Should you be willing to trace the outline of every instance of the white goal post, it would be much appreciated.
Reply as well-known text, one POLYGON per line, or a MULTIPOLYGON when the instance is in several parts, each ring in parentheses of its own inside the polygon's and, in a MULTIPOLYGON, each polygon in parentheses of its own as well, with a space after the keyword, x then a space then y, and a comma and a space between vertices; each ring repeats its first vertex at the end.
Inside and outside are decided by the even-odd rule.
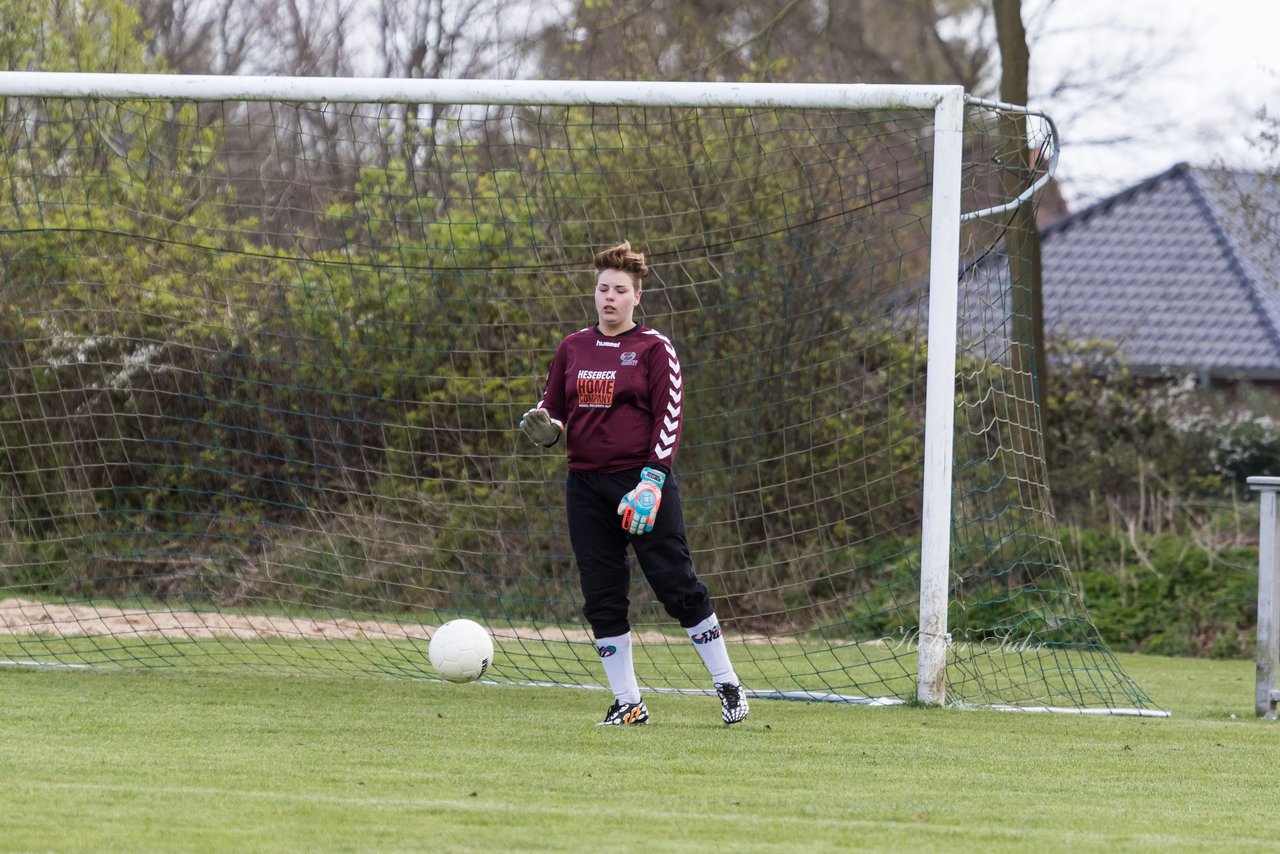
POLYGON ((859 111, 904 109, 933 112, 930 235, 928 269, 927 365, 921 527, 917 698, 922 705, 940 705, 947 700, 948 617, 953 514, 952 478, 957 409, 958 278, 962 223, 1015 208, 1052 177, 1057 154, 1056 128, 1048 170, 1020 198, 996 208, 962 212, 965 108, 973 103, 1048 117, 1022 107, 977 101, 954 85, 922 86, 911 85, 471 80, 429 80, 353 78, 302 78, 73 73, 0 72, 0 97, 43 97, 194 101, 243 101, 473 105, 734 108, 806 108, 859 111))
POLYGON ((1277 494, 1280 490, 1280 477, 1268 476, 1251 476, 1246 479, 1251 489, 1260 493, 1260 510, 1256 653, 1255 706, 1256 716, 1270 720, 1277 720, 1277 704, 1280 700, 1280 588, 1280 569, 1277 565, 1280 543, 1280 514, 1277 510, 1277 494))

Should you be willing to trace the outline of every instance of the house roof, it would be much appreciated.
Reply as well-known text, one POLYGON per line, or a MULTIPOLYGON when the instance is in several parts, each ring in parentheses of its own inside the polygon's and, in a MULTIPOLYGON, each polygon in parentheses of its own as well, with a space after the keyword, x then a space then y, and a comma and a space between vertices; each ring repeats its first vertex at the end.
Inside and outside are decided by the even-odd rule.
POLYGON ((1135 372, 1194 371, 1205 377, 1280 378, 1280 178, 1269 175, 1192 167, 1183 163, 1042 229, 1043 300, 1047 331, 1058 338, 1107 340, 1118 345, 1135 372))

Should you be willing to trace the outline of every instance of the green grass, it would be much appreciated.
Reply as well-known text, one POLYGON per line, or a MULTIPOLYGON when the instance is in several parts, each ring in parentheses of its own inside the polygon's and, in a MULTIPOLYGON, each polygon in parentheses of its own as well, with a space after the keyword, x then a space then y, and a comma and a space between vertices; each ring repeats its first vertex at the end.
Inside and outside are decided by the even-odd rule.
POLYGON ((1274 847, 1280 828, 1274 781, 1280 766, 1280 730, 1252 716, 1252 663, 1124 657, 1123 665, 1173 719, 1115 718, 757 701, 746 724, 721 726, 714 697, 651 696, 652 723, 645 728, 597 729, 609 697, 596 691, 463 685, 361 677, 245 675, 191 671, 112 671, 0 667, 0 851, 631 850, 1227 850, 1274 847))

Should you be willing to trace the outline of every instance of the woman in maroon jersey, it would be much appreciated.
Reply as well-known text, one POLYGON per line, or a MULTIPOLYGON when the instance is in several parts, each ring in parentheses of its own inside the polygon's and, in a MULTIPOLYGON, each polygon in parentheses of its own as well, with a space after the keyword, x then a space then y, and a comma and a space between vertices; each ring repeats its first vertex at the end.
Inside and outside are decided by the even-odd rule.
POLYGON ((643 573, 667 612, 685 628, 708 670, 721 701, 723 722, 734 724, 746 718, 749 704, 730 662, 708 591, 693 570, 677 481, 672 470, 682 432, 683 380, 675 348, 664 335, 633 320, 648 269, 643 255, 624 242, 595 255, 597 323, 565 337, 553 358, 544 395, 538 406, 525 413, 519 425, 535 443, 550 448, 565 434, 568 462, 566 501, 570 538, 577 562, 584 601, 583 613, 590 624, 615 700, 601 725, 642 724, 650 718, 634 675, 628 593, 630 580, 625 550, 630 543, 643 573))

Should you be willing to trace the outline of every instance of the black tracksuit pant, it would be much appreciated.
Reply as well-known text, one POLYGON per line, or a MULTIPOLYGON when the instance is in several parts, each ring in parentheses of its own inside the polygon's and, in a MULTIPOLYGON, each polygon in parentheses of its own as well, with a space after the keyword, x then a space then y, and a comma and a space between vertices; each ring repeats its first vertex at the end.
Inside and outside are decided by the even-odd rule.
POLYGON ((642 468, 614 473, 570 471, 566 483, 566 504, 570 538, 579 572, 584 601, 583 612, 596 638, 623 635, 631 629, 628 616, 630 575, 626 552, 628 543, 659 602, 682 627, 691 628, 714 613, 707 587, 695 575, 689 550, 678 485, 673 474, 667 476, 653 531, 633 536, 622 529, 617 507, 622 498, 639 484, 642 468))

